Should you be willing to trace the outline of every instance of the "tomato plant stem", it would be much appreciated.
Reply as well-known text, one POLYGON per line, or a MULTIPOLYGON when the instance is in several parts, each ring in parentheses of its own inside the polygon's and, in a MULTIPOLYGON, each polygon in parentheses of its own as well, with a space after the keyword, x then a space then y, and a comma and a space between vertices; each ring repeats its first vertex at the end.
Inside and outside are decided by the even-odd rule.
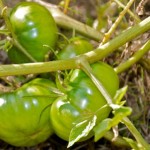
MULTIPOLYGON (((66 60, 63 60, 53 61, 47 62, 33 63, 13 65, 1 65, 0 68, 0 76, 19 75, 29 74, 38 73, 51 72, 59 70, 63 70, 70 69, 78 68, 78 62, 77 64, 78 57, 75 58, 66 60)), ((85 56, 88 62, 91 63, 95 62, 105 57, 111 53, 116 50, 121 46, 125 44, 126 42, 130 41, 136 37, 149 30, 150 28, 150 17, 147 18, 138 24, 126 30, 119 35, 115 38, 96 49, 87 53, 83 54, 83 56, 85 56)))
POLYGON ((0 4, 1 12, 4 6, 2 0, 0 0, 0 4))
MULTIPOLYGON (((101 93, 104 97, 106 100, 108 104, 109 105, 113 104, 112 98, 110 96, 107 91, 102 84, 101 81, 99 81, 93 72, 93 71, 89 64, 84 57, 80 57, 79 60, 79 65, 80 65, 82 70, 85 71, 85 72, 90 78, 101 93)), ((150 148, 148 143, 146 142, 138 131, 132 123, 127 117, 124 117, 123 120, 123 122, 134 136, 138 143, 144 148, 146 149, 144 150, 148 150, 148 148, 150 148)), ((112 109, 114 109, 113 107, 112 109)))
POLYGON ((126 30, 116 37, 103 45, 100 46, 100 47, 93 51, 87 52, 89 53, 84 54, 87 58, 90 63, 92 63, 101 59, 105 57, 122 46, 129 41, 133 40, 136 36, 140 35, 145 32, 149 30, 150 30, 150 17, 147 18, 138 24, 126 30))
POLYGON ((138 143, 141 144, 142 148, 145 148, 142 150, 149 150, 150 149, 150 145, 145 141, 139 132, 132 123, 126 116, 125 118, 123 118, 122 122, 123 122, 134 136, 138 143))
POLYGON ((6 29, 1 29, 0 31, 0 35, 1 34, 7 35, 11 33, 6 29))
MULTIPOLYGON (((132 17, 137 21, 135 22, 140 22, 140 18, 134 13, 129 9, 127 11, 131 17, 132 17)), ((120 6, 118 7, 122 7, 124 9, 126 7, 121 1, 117 0, 112 0, 115 2, 120 6)))
POLYGON ((136 52, 134 52, 136 53, 125 62, 120 64, 118 67, 114 68, 117 73, 120 73, 126 70, 131 66, 137 62, 138 62, 139 59, 143 57, 142 56, 150 50, 150 40, 149 40, 136 52))
POLYGON ((11 27, 8 16, 8 11, 6 10, 8 10, 6 6, 5 7, 2 0, 0 0, 0 3, 1 15, 4 19, 5 21, 5 23, 9 31, 11 28, 11 27))
POLYGON ((93 28, 82 23, 78 21, 73 19, 65 14, 60 10, 58 6, 42 1, 38 0, 40 1, 37 2, 45 6, 51 13, 54 18, 56 23, 60 26, 64 28, 70 29, 78 32, 85 36, 97 41, 100 41, 101 38, 102 40, 103 34, 99 32, 93 28))
MULTIPOLYGON (((114 142, 113 140, 113 144, 117 145, 115 146, 126 147, 130 147, 129 143, 128 143, 120 136, 118 136, 114 142)), ((110 141, 112 141, 112 140, 114 137, 114 133, 111 131, 109 131, 105 133, 104 138, 110 141)))
POLYGON ((112 34, 119 24, 127 11, 128 11, 131 5, 133 4, 134 0, 130 0, 124 9, 119 15, 115 22, 111 27, 107 33, 105 33, 104 37, 101 44, 99 45, 102 45, 107 42, 112 34))
POLYGON ((66 14, 68 9, 69 3, 70 5, 70 0, 65 0, 64 4, 65 2, 64 7, 63 13, 64 12, 66 14))
POLYGON ((71 59, 69 60, 63 60, 47 62, 28 63, 22 64, 3 65, 0 66, 0 76, 18 75, 32 74, 32 73, 36 74, 37 73, 42 73, 54 71, 70 69, 70 68, 74 69, 78 67, 77 66, 75 59, 71 59))
POLYGON ((98 80, 93 71, 90 65, 87 60, 83 57, 80 57, 79 60, 79 65, 80 65, 82 70, 86 73, 96 86, 106 100, 109 105, 111 105, 113 102, 111 97, 108 93, 107 91, 102 84, 100 80, 98 80))
POLYGON ((148 58, 143 58, 140 60, 140 64, 149 72, 150 72, 150 59, 148 58))
POLYGON ((31 56, 33 55, 29 54, 27 50, 20 44, 14 34, 13 36, 13 40, 12 41, 14 45, 15 46, 19 49, 17 50, 20 51, 26 56, 27 56, 27 59, 28 57, 31 61, 32 62, 38 62, 31 56))

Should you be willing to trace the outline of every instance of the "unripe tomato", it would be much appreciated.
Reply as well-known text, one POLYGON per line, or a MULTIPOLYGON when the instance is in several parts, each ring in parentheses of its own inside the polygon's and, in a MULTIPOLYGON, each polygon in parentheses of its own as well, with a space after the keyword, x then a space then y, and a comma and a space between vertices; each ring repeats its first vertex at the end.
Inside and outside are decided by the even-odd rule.
POLYGON ((49 136, 53 134, 53 130, 50 121, 49 114, 50 106, 53 100, 54 100, 53 93, 50 88, 55 88, 55 84, 50 81, 45 79, 36 79, 24 85, 20 88, 13 92, 2 94, 0 96, 0 139, 12 145, 17 146, 33 146, 38 144, 46 140, 49 136))
MULTIPOLYGON (((77 122, 80 118, 85 117, 85 118, 89 116, 89 115, 96 114, 97 116, 97 122, 101 121, 106 118, 107 118, 110 112, 111 108, 108 106, 101 109, 103 106, 107 104, 106 100, 105 99, 97 88, 92 81, 82 70, 76 69, 73 73, 70 79, 69 87, 70 89, 64 97, 60 97, 52 104, 50 112, 50 116, 53 128, 56 134, 61 138, 67 141, 69 140, 69 136, 71 129, 75 126, 75 122, 77 122)), ((93 69, 93 71, 96 76, 102 83, 104 87, 110 95, 111 97, 115 97, 114 96, 119 87, 119 80, 117 75, 113 69, 113 68, 106 64, 102 62, 98 62, 91 65, 93 69)), ((90 138, 93 134, 92 130, 91 132, 86 138, 80 139, 83 140, 90 138)))
POLYGON ((87 40, 80 37, 75 37, 70 39, 70 43, 63 48, 65 49, 60 50, 60 51, 57 56, 58 56, 58 59, 67 59, 72 58, 76 56, 90 51, 94 49, 92 44, 87 40))
MULTIPOLYGON (((43 6, 37 3, 33 2, 21 2, 13 8, 10 14, 10 22, 12 27, 12 31, 15 35, 18 41, 26 50, 36 61, 44 61, 44 56, 48 53, 52 48, 53 50, 57 40, 57 27, 55 22, 52 16, 48 10, 43 6)), ((9 53, 8 51, 8 57, 10 54, 10 58, 15 62, 13 58, 14 55, 18 55, 19 58, 20 56, 20 61, 22 61, 22 58, 27 56, 22 56, 21 53, 23 52, 18 52, 18 51, 17 47, 14 51, 14 49, 10 49, 9 53), (14 53, 12 52, 17 51, 14 53)))
POLYGON ((7 53, 9 58, 10 61, 11 59, 11 62, 16 63, 18 64, 23 63, 31 62, 31 60, 22 53, 19 49, 14 46, 12 46, 11 49, 9 49, 7 53))

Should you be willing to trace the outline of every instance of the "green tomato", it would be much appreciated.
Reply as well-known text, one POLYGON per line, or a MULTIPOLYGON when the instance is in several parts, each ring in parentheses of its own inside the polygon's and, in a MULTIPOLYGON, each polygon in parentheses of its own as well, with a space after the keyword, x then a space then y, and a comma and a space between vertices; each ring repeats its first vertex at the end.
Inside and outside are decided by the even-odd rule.
MULTIPOLYGON (((12 31, 16 37, 18 41, 26 50, 36 61, 44 61, 45 56, 52 48, 53 50, 56 43, 58 35, 57 32, 57 27, 55 22, 52 16, 48 10, 43 6, 37 3, 33 2, 21 2, 13 8, 10 14, 10 21, 12 29, 12 31)), ((15 63, 15 59, 13 59, 13 55, 15 57, 20 57, 17 59, 22 62, 22 58, 25 62, 29 62, 27 58, 27 60, 22 57, 26 57, 25 55, 16 48, 14 50, 14 48, 9 50, 8 55, 15 63)))
POLYGON ((54 97, 52 89, 55 88, 55 84, 52 82, 48 80, 44 79, 36 79, 22 86, 22 87, 13 92, 7 93, 0 95, 0 139, 12 145, 17 146, 33 146, 38 144, 46 140, 49 136, 53 134, 53 131, 50 120, 49 115, 50 106, 54 99, 54 97))
MULTIPOLYGON (((108 117, 109 113, 110 113, 111 109, 108 105, 106 105, 107 103, 105 99, 97 88, 92 81, 82 70, 76 69, 73 73, 71 77, 69 87, 70 89, 64 97, 60 97, 52 104, 50 112, 50 116, 52 125, 55 132, 59 137, 67 141, 69 140, 69 137, 71 129, 75 126, 75 122, 77 122, 80 118, 85 117, 87 117, 92 114, 96 114, 97 116, 97 122, 99 122, 108 117), (107 107, 103 107, 105 104, 106 106, 107 107)), ((115 97, 114 96, 119 87, 119 80, 117 75, 113 69, 113 68, 106 64, 102 62, 98 62, 91 65, 96 76, 97 76, 98 80, 100 80, 105 88, 107 90, 111 97, 115 97)), ((85 140, 93 136, 93 132, 91 130, 91 133, 85 138, 81 139, 81 141, 85 140)))
POLYGON ((11 49, 9 49, 7 53, 9 58, 11 61, 11 62, 19 64, 22 63, 26 63, 32 61, 22 53, 19 49, 14 46, 12 46, 11 49))
POLYGON ((71 38, 70 41, 70 43, 63 48, 65 49, 60 50, 60 51, 57 56, 58 56, 58 59, 67 59, 72 58, 78 55, 83 54, 90 51, 94 49, 92 44, 88 41, 87 40, 80 37, 74 37, 76 38, 71 38))

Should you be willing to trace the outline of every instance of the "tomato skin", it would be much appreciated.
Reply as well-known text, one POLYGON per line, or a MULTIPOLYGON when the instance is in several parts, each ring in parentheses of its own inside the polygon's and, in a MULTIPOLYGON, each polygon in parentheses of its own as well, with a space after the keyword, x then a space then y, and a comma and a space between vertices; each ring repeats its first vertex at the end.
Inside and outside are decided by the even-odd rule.
MULTIPOLYGON (((95 75, 101 82, 106 89, 112 98, 115 95, 116 91, 117 88, 118 90, 119 84, 119 80, 117 75, 113 68, 107 64, 103 62, 96 62, 98 63, 91 64, 91 66, 95 75), (114 91, 113 89, 114 87, 114 91)), ((76 69, 72 74, 72 75, 70 79, 70 85, 74 86, 78 85, 78 83, 82 84, 81 78, 82 79, 83 79, 87 77, 87 76, 84 72, 79 69, 76 69)), ((84 86, 83 84, 82 86, 84 86)))
POLYGON ((58 59, 67 59, 72 58, 78 55, 83 54, 90 51, 94 49, 92 44, 87 40, 80 37, 75 37, 70 39, 70 43, 63 48, 65 49, 60 50, 60 52, 58 54, 58 59))
MULTIPOLYGON (((13 8, 10 14, 10 22, 12 27, 12 31, 13 31, 18 41, 34 59, 38 61, 44 61, 44 58, 47 53, 52 49, 53 49, 56 43, 58 35, 57 34, 57 27, 55 22, 52 16, 48 10, 43 6, 37 3, 33 2, 21 2, 13 8)), ((20 55, 20 60, 22 59, 22 55, 21 57, 19 51, 18 56, 19 57, 20 55)), ((14 51, 12 50, 10 49, 10 51, 14 51)))
MULTIPOLYGON (((106 101, 105 99, 91 80, 84 72, 78 69, 76 69, 73 73, 71 78, 70 81, 71 90, 68 91, 66 96, 58 98, 52 105, 51 107, 50 114, 52 125, 55 133, 61 138, 67 141, 69 140, 69 135, 71 130, 74 126, 75 124, 74 123, 83 116, 87 116, 93 114, 98 110, 99 110, 96 114, 97 116, 97 122, 98 122, 108 117, 109 114, 111 110, 108 106, 100 110, 101 107, 108 103, 106 101)), ((102 62, 99 62, 92 65, 93 70, 98 79, 103 83, 103 85, 111 96, 112 97, 114 96, 119 87, 119 82, 117 74, 114 72, 113 68, 102 62)), ((89 138, 93 135, 93 134, 92 130, 91 133, 85 138, 81 139, 81 141, 85 140, 89 138)))
POLYGON ((49 136, 53 134, 53 130, 50 121, 49 115, 50 105, 54 99, 54 98, 50 97, 52 93, 50 90, 50 87, 56 87, 53 83, 48 80, 44 79, 36 79, 24 85, 20 88, 13 92, 7 93, 0 95, 0 117, 1 115, 0 122, 0 139, 3 140, 8 143, 15 146, 33 146, 38 144, 46 140, 49 136))
POLYGON ((66 98, 68 97, 60 97, 56 100, 55 100, 51 107, 50 114, 51 121, 55 134, 62 139, 68 141, 70 132, 72 127, 73 127, 73 122, 78 119, 81 115, 80 111, 79 111, 71 104, 70 103, 69 99, 66 98))
POLYGON ((19 64, 22 63, 26 63, 32 61, 24 55, 19 49, 14 46, 12 46, 11 49, 9 49, 7 53, 9 58, 11 61, 11 62, 19 64))

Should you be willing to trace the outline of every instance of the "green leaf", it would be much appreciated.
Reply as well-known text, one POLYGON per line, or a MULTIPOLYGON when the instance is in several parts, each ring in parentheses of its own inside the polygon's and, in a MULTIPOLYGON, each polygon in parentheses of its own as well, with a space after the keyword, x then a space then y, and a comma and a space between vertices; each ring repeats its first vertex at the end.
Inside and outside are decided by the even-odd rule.
POLYGON ((71 147, 74 143, 78 141, 82 138, 87 136, 91 130, 92 130, 96 123, 97 117, 96 115, 95 115, 91 117, 86 120, 83 121, 76 124, 72 129, 70 133, 69 140, 69 142, 67 148, 71 147))
POLYGON ((115 100, 113 100, 116 104, 120 105, 121 103, 122 98, 123 98, 127 91, 127 88, 129 87, 126 86, 122 88, 117 91, 115 97, 113 99, 115 100))
POLYGON ((114 117, 114 119, 118 120, 122 120, 124 117, 128 116, 132 113, 132 109, 130 107, 120 106, 120 108, 116 109, 113 111, 114 117))
POLYGON ((130 107, 126 107, 117 105, 114 104, 115 110, 113 111, 114 115, 115 116, 111 119, 109 118, 105 119, 97 125, 94 129, 95 135, 95 139, 93 140, 97 141, 104 136, 104 134, 108 131, 113 127, 119 124, 119 122, 121 122, 123 118, 131 114, 132 110, 130 107))
POLYGON ((107 131, 110 130, 111 126, 112 119, 108 118, 106 119, 105 119, 101 122, 94 128, 95 136, 94 138, 96 138, 93 140, 97 141, 104 136, 107 131))
POLYGON ((113 111, 114 117, 112 118, 111 127, 115 126, 119 124, 119 122, 121 122, 124 117, 128 116, 132 113, 132 109, 129 107, 119 106, 121 107, 113 111))

